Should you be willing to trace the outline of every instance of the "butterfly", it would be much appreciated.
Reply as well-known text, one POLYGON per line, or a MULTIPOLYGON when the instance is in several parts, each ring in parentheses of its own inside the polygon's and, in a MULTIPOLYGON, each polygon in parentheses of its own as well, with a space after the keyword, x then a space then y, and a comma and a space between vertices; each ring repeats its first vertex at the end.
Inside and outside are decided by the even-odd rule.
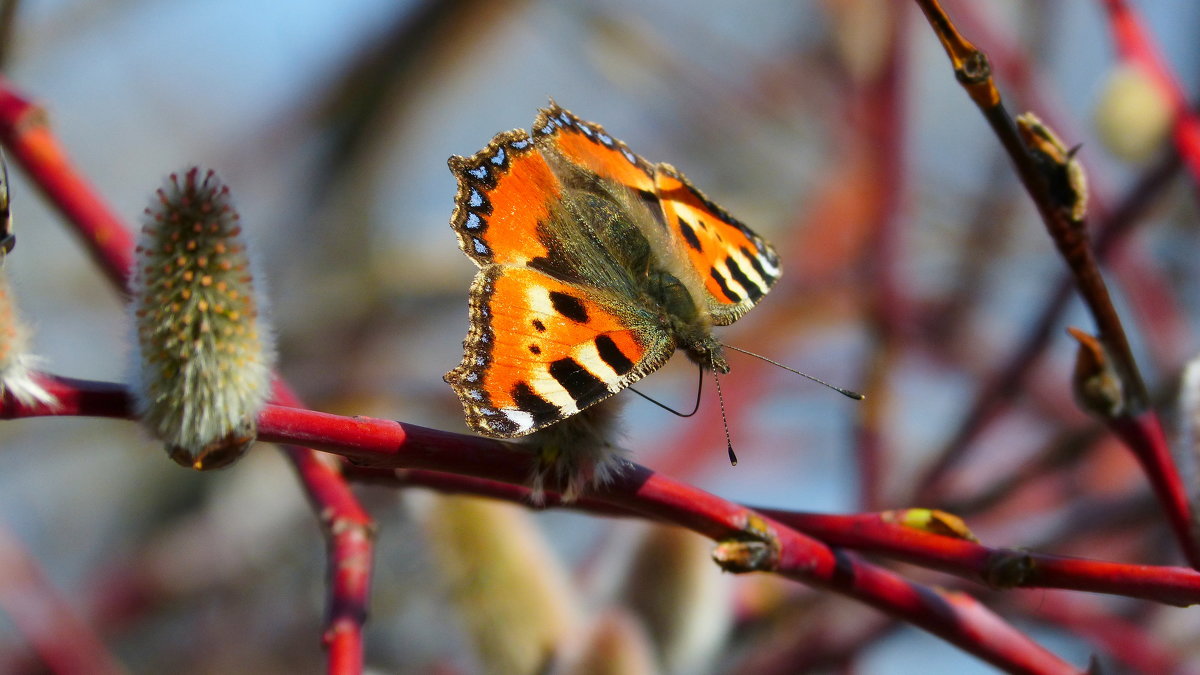
POLYGON ((650 164, 598 125, 584 121, 552 102, 536 116, 531 134, 521 129, 499 133, 485 148, 470 157, 452 156, 447 163, 459 182, 451 223, 464 253, 480 267, 470 290, 470 326, 461 363, 444 376, 462 402, 469 427, 494 438, 517 438, 559 423, 619 392, 662 366, 678 347, 703 368, 724 374, 730 369, 712 327, 730 325, 763 298, 781 275, 780 260, 771 245, 707 198, 670 164, 650 164))

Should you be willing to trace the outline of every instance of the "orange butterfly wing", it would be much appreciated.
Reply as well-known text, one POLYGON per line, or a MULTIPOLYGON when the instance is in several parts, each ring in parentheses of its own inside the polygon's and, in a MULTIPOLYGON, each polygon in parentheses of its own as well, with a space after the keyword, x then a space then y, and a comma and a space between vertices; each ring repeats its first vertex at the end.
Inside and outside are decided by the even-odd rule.
POLYGON ((459 182, 451 225, 458 235, 460 248, 480 266, 491 264, 527 264, 530 260, 548 255, 548 250, 536 234, 538 223, 549 219, 551 209, 562 190, 562 185, 525 131, 515 130, 498 134, 485 148, 471 157, 452 156, 447 163, 459 182))
POLYGON ((663 163, 656 166, 655 185, 668 224, 683 242, 690 266, 695 269, 704 284, 707 305, 716 325, 729 325, 756 304, 770 289, 782 274, 778 254, 771 245, 708 199, 671 165, 663 163))
POLYGON ((507 438, 524 435, 554 423, 608 397, 661 366, 671 354, 675 345, 667 334, 614 299, 526 267, 490 265, 479 271, 471 290, 471 327, 466 341, 464 362, 445 376, 463 402, 469 426, 489 436, 507 438))
POLYGON ((622 142, 613 138, 599 125, 583 121, 553 103, 549 108, 541 110, 534 124, 534 142, 548 145, 568 161, 625 186, 661 211, 672 234, 682 245, 676 248, 686 253, 688 265, 695 271, 706 291, 705 304, 717 325, 729 325, 756 304, 770 289, 781 275, 779 257, 771 245, 710 200, 670 164, 651 164, 634 153, 622 142))
POLYGON ((540 110, 534 123, 533 132, 535 141, 544 147, 550 148, 564 159, 597 175, 614 181, 644 196, 653 197, 655 191, 654 166, 633 152, 622 142, 612 137, 599 125, 583 121, 552 102, 552 106, 540 110))

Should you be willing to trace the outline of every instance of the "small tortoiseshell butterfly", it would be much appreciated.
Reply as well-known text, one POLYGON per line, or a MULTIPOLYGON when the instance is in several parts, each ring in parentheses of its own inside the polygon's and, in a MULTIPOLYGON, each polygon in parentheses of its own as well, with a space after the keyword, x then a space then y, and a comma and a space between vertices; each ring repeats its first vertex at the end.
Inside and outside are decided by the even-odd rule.
POLYGON ((459 186, 451 222, 461 248, 480 268, 470 290, 470 327, 461 364, 444 377, 462 400, 469 427, 489 437, 514 438, 544 429, 602 401, 663 365, 678 346, 701 367, 725 374, 729 369, 721 344, 712 336, 711 327, 729 325, 755 305, 781 276, 779 260, 772 246, 708 199, 671 165, 648 163, 598 125, 585 122, 552 102, 536 116, 532 136, 523 130, 502 132, 476 155, 448 159, 459 186))

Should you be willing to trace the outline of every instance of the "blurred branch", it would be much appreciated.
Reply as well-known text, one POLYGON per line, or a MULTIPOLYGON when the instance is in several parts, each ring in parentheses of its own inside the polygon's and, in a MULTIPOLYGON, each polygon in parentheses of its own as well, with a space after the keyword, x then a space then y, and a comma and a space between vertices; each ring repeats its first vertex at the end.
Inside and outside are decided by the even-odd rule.
POLYGON ((409 105, 421 99, 413 92, 437 82, 436 74, 445 68, 444 60, 468 58, 472 53, 472 42, 483 34, 482 28, 497 21, 502 15, 519 11, 521 3, 512 2, 496 3, 479 0, 425 0, 398 14, 395 21, 345 69, 333 86, 321 95, 319 105, 313 114, 318 125, 328 130, 331 138, 327 158, 319 164, 326 177, 314 181, 314 186, 337 186, 339 178, 353 174, 348 167, 363 160, 363 155, 374 150, 383 126, 408 111, 409 105))
MULTIPOLYGON (((914 489, 915 494, 941 493, 941 483, 949 469, 957 463, 971 443, 1018 393, 1029 374, 1038 363, 1066 310, 1071 296, 1072 278, 1067 271, 1047 298, 1024 338, 979 389, 962 421, 914 489)), ((1170 153, 1141 176, 1097 227, 1095 251, 1098 259, 1105 260, 1143 220, 1144 215, 1163 194, 1180 167, 1178 155, 1170 153)))
POLYGON ((46 668, 53 673, 85 673, 91 675, 115 674, 125 672, 93 630, 83 622, 46 577, 38 563, 29 555, 20 541, 4 527, 0 525, 0 606, 32 647, 46 668))
POLYGON ((877 7, 875 11, 887 11, 888 32, 886 45, 880 47, 885 53, 877 72, 854 94, 863 132, 867 135, 871 156, 880 184, 874 211, 871 215, 873 236, 862 265, 871 272, 873 282, 868 286, 869 318, 873 343, 863 379, 869 394, 860 411, 856 443, 861 508, 869 511, 878 510, 886 500, 886 485, 883 478, 888 475, 888 462, 895 455, 887 449, 889 435, 883 427, 892 399, 887 383, 902 349, 906 317, 911 313, 909 291, 901 274, 904 196, 907 191, 905 163, 906 105, 906 55, 910 46, 905 38, 908 12, 908 5, 896 4, 877 7))
POLYGON ((1049 157, 1046 146, 1034 146, 1027 133, 1024 137, 1005 108, 993 79, 987 56, 960 33, 936 0, 916 0, 947 52, 957 78, 996 134, 1036 206, 1051 237, 1074 276, 1077 287, 1096 323, 1100 339, 1121 385, 1122 398, 1112 414, 1105 416, 1110 428, 1125 441, 1141 463, 1159 498, 1183 549, 1192 565, 1200 567, 1200 546, 1191 527, 1191 511, 1184 485, 1167 447, 1165 436, 1155 413, 1148 409, 1150 399, 1131 351, 1125 332, 1097 264, 1083 217, 1083 195, 1073 194, 1073 204, 1064 204, 1064 189, 1059 180, 1069 177, 1072 194, 1081 190, 1082 172, 1069 152, 1063 157, 1049 157))

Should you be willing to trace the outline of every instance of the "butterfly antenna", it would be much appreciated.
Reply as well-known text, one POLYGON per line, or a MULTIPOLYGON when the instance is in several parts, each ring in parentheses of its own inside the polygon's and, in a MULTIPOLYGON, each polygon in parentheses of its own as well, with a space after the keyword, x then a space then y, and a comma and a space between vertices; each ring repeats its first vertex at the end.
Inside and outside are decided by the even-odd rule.
POLYGON ((629 390, 661 408, 677 416, 686 418, 695 415, 700 405, 704 378, 703 377, 703 368, 700 367, 696 399, 693 410, 688 413, 682 413, 637 390, 635 387, 628 387, 629 390))
POLYGON ((753 352, 722 343, 723 347, 754 357, 801 376, 835 391, 849 398, 860 401, 865 399, 865 395, 857 392, 839 387, 828 383, 820 379, 753 352))
POLYGON ((724 431, 727 442, 727 451, 731 466, 736 466, 738 462, 737 457, 732 446, 723 395, 721 389, 719 376, 714 369, 713 376, 716 387, 721 413, 724 431))

